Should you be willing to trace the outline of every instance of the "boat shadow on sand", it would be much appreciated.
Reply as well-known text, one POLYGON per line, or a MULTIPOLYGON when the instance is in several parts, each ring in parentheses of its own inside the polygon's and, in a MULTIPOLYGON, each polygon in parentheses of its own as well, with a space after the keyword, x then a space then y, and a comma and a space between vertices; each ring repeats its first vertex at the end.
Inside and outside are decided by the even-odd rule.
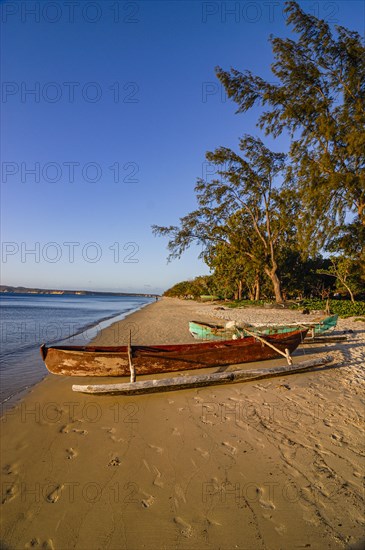
MULTIPOLYGON (((364 348, 364 343, 356 340, 349 339, 342 342, 332 342, 334 343, 329 342, 324 344, 318 344, 314 343, 304 349, 307 351, 308 349, 308 353, 312 354, 324 352, 339 351, 347 352, 349 350, 360 348, 364 348)), ((296 356, 300 355, 300 352, 303 352, 303 348, 299 348, 293 355, 296 356)))

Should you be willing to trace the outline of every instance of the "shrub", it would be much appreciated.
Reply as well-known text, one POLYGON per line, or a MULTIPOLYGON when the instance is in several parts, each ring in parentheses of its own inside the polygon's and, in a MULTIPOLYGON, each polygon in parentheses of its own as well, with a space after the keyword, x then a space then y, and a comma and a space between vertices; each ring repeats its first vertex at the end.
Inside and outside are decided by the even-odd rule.
MULTIPOLYGON (((365 315, 365 301, 360 301, 353 303, 349 300, 329 300, 329 308, 332 313, 337 314, 342 318, 360 315, 365 315)), ((291 306, 291 309, 299 309, 305 308, 311 310, 325 310, 327 302, 325 300, 311 299, 304 299, 298 304, 291 306)))

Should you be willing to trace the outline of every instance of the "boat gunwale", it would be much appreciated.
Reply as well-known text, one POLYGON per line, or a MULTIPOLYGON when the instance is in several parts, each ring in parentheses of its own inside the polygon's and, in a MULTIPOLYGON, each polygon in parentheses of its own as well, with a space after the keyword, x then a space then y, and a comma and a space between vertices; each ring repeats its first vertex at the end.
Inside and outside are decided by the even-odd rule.
MULTIPOLYGON (((217 349, 229 347, 238 348, 248 346, 254 342, 258 342, 258 337, 250 336, 245 338, 234 340, 233 339, 194 343, 180 344, 132 345, 132 351, 159 352, 182 352, 194 350, 196 351, 213 349, 217 349)), ((47 354, 49 350, 78 353, 82 354, 87 353, 116 353, 127 352, 129 346, 46 346, 44 343, 41 347, 43 353, 47 354)), ((303 341, 308 330, 307 327, 289 332, 265 335, 265 338, 271 343, 280 343, 295 340, 300 337, 303 341)))
POLYGON ((207 322, 193 320, 189 322, 189 332, 194 338, 199 340, 206 339, 210 341, 216 340, 212 337, 211 340, 207 334, 203 335, 199 331, 211 331, 214 336, 240 333, 242 338, 248 338, 248 336, 243 336, 245 329, 251 330, 258 333, 262 332, 264 337, 272 337, 278 334, 288 334, 297 330, 305 329, 312 330, 316 330, 321 333, 336 327, 338 318, 338 314, 333 314, 306 322, 301 321, 285 323, 241 323, 229 328, 224 325, 215 324, 207 322), (281 332, 285 327, 288 331, 281 332), (266 330, 274 332, 265 333, 266 330))

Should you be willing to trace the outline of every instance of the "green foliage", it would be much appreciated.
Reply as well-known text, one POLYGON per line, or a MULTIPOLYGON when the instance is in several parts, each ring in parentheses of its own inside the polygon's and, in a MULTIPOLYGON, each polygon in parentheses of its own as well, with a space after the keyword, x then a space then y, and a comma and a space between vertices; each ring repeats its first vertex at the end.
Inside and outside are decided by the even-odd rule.
MULTIPOLYGON (((258 278, 264 274, 271 281, 272 289, 277 301, 282 301, 276 256, 280 247, 285 246, 293 240, 291 218, 296 207, 285 187, 281 188, 279 180, 285 166, 285 155, 271 152, 260 139, 245 135, 240 141, 239 145, 242 156, 230 149, 222 147, 206 154, 206 158, 216 168, 214 179, 199 179, 195 188, 198 204, 197 209, 180 219, 180 226, 171 226, 167 227, 153 226, 153 232, 158 235, 171 237, 168 243, 169 259, 178 258, 195 241, 204 247, 201 256, 213 269, 224 260, 228 262, 231 275, 230 285, 239 283, 249 272, 257 283, 258 278)), ((225 278, 222 270, 218 276, 225 278)))
POLYGON ((183 281, 176 284, 172 287, 164 292, 164 296, 171 297, 183 297, 187 296, 191 294, 191 281, 183 281))
POLYGON ((335 290, 335 282, 333 278, 319 271, 328 269, 330 262, 328 259, 323 259, 320 255, 307 259, 303 259, 299 251, 294 249, 283 249, 279 258, 279 269, 281 274, 281 278, 286 298, 302 298, 306 296, 328 297, 330 293, 335 290))
POLYGON ((233 302, 228 302, 226 305, 230 308, 234 308, 255 307, 263 307, 266 303, 268 303, 263 300, 250 300, 245 299, 241 300, 237 300, 233 302))
POLYGON ((319 270, 318 272, 335 278, 338 290, 344 290, 349 293, 352 302, 354 302, 354 295, 356 292, 360 292, 361 288, 358 284, 356 277, 355 265, 351 258, 343 256, 339 256, 335 257, 331 257, 330 260, 331 263, 327 270, 319 270))
MULTIPOLYGON (((365 301, 360 301, 353 303, 349 300, 329 300, 329 308, 331 312, 338 315, 343 318, 359 315, 365 315, 365 301)), ((326 308, 327 301, 323 300, 310 299, 306 299, 297 304, 291 306, 291 309, 303 309, 303 308, 311 310, 325 310, 326 308)))
POLYGON ((288 1, 285 10, 288 15, 287 23, 292 26, 298 39, 271 37, 274 59, 272 70, 276 83, 268 82, 248 71, 241 72, 235 69, 226 72, 218 66, 217 75, 229 95, 238 105, 238 112, 242 113, 257 105, 263 108, 257 125, 275 137, 285 131, 291 137, 290 162, 287 172, 287 181, 293 191, 297 190, 302 209, 298 222, 299 235, 304 254, 311 247, 313 253, 333 238, 338 224, 343 224, 347 213, 352 212, 357 215, 361 226, 365 226, 365 162, 364 158, 365 142, 365 109, 364 105, 365 89, 365 50, 363 38, 357 33, 336 25, 334 33, 325 21, 305 13, 297 2, 288 1))
MULTIPOLYGON (((342 318, 351 317, 357 315, 365 315, 365 301, 353 303, 349 300, 329 300, 329 307, 332 314, 337 314, 342 318)), ((318 299, 304 299, 297 303, 292 303, 289 307, 292 309, 299 309, 297 310, 307 309, 311 311, 325 310, 327 305, 327 301, 318 299)), ((238 300, 225 304, 231 308, 238 308, 259 306, 263 306, 270 303, 263 300, 256 301, 246 300, 238 300)), ((365 319, 360 318, 355 320, 365 321, 365 319)))
POLYGON ((355 219, 353 223, 341 226, 338 229, 336 239, 335 237, 327 248, 332 254, 332 260, 331 273, 337 280, 339 289, 344 288, 351 294, 358 294, 365 291, 365 225, 361 226, 360 222, 355 219))
POLYGON ((215 294, 216 290, 213 278, 212 276, 199 276, 192 280, 180 282, 176 284, 168 290, 164 292, 164 296, 171 297, 188 298, 192 298, 196 299, 203 295, 208 295, 215 294))

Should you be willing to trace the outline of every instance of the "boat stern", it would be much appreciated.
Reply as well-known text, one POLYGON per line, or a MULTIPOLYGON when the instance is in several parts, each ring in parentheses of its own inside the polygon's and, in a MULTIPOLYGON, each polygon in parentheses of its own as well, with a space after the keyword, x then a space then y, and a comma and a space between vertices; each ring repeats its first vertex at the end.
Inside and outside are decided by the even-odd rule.
POLYGON ((40 353, 43 361, 45 361, 45 359, 47 355, 47 348, 45 344, 43 343, 40 347, 40 353))

